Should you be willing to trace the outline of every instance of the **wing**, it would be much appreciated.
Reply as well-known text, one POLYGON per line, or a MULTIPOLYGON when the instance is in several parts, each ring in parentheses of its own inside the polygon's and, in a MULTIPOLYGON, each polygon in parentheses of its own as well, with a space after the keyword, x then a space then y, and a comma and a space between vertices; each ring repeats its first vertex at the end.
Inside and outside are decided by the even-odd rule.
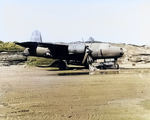
POLYGON ((68 53, 68 44, 60 43, 39 43, 40 47, 45 47, 50 49, 52 55, 55 56, 59 56, 57 55, 62 56, 66 56, 68 53))
POLYGON ((61 58, 65 58, 68 54, 68 44, 62 43, 45 43, 31 42, 23 42, 21 43, 15 43, 18 45, 22 46, 26 48, 30 48, 32 50, 36 51, 37 46, 38 47, 42 47, 47 48, 49 49, 51 53, 54 58, 58 58, 59 55, 61 58))
POLYGON ((26 48, 34 48, 38 46, 40 44, 36 42, 21 42, 23 43, 16 42, 18 43, 14 43, 16 44, 26 48))

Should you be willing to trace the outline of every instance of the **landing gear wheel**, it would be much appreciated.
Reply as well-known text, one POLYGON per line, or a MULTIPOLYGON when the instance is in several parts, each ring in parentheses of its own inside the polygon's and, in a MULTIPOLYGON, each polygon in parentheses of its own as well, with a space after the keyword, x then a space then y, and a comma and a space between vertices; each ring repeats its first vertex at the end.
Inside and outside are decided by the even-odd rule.
POLYGON ((61 70, 65 70, 67 66, 65 62, 64 61, 60 61, 58 65, 59 69, 61 70))
POLYGON ((103 70, 107 70, 105 69, 107 68, 104 64, 103 69, 103 70))
POLYGON ((119 64, 114 64, 114 67, 117 69, 119 69, 119 64))

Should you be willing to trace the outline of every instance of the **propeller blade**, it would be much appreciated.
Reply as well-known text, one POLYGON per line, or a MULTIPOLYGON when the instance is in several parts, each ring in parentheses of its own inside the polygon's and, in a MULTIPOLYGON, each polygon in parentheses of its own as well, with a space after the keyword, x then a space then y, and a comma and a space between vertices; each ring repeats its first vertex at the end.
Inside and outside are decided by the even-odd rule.
POLYGON ((82 64, 84 64, 86 59, 87 59, 87 57, 89 53, 87 52, 86 52, 83 59, 82 64))
POLYGON ((88 46, 86 49, 86 52, 83 59, 82 64, 84 64, 86 59, 87 59, 88 55, 92 53, 92 51, 88 46))

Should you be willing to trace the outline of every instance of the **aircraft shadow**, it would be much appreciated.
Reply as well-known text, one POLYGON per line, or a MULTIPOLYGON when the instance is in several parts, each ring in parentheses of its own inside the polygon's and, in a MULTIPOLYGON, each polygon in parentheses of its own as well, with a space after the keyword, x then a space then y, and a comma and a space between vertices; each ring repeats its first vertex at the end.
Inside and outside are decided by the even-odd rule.
MULTIPOLYGON (((76 70, 81 70, 85 69, 84 65, 83 67, 67 67, 67 69, 63 70, 59 70, 59 68, 58 67, 44 66, 36 66, 42 68, 47 68, 47 71, 63 71, 76 70)), ((87 68, 86 70, 88 70, 87 68)))

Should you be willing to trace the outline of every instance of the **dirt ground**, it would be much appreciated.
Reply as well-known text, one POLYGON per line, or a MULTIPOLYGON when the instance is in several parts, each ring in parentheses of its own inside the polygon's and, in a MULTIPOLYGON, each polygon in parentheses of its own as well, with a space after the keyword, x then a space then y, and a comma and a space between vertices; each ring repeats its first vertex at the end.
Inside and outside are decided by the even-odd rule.
POLYGON ((87 71, 83 70, 78 70, 58 71, 57 69, 45 68, 30 68, 20 65, 21 66, 0 67, 0 120, 70 120, 134 120, 150 120, 150 65, 140 66, 122 66, 121 70, 114 73, 112 69, 111 72, 102 72, 99 74, 92 75, 92 74, 89 75, 87 71))

